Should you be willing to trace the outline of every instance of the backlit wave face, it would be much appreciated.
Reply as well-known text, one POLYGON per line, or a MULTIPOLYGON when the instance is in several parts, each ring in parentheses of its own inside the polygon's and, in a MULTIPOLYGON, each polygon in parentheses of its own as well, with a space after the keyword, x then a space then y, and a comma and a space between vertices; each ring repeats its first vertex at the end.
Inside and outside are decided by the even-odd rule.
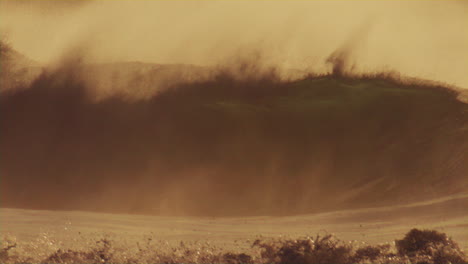
POLYGON ((96 101, 90 93, 91 88, 81 78, 93 69, 64 66, 55 72, 44 72, 27 88, 5 93, 0 97, 1 123, 0 146, 4 154, 1 159, 2 189, 2 206, 49 209, 73 209, 156 214, 224 215, 295 214, 337 209, 397 204, 467 191, 468 151, 468 106, 455 99, 457 94, 443 87, 401 83, 383 75, 364 78, 354 78, 337 75, 310 77, 294 81, 282 81, 272 73, 256 79, 239 79, 227 73, 220 73, 204 81, 176 84, 153 96, 136 100, 118 94, 96 101))

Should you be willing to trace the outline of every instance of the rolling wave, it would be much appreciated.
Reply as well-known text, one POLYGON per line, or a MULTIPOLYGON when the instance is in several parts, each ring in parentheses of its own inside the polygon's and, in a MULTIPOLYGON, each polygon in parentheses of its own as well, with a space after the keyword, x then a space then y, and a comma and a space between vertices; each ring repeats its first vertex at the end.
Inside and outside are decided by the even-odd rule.
MULTIPOLYGON (((286 81, 276 77, 274 72, 255 78, 240 79, 223 72, 202 80, 178 83, 145 98, 131 99, 119 92, 96 101, 92 95, 93 85, 79 77, 92 74, 90 68, 76 69, 71 66, 44 73, 22 88, 0 94, 0 147, 2 151, 0 162, 2 207, 90 210, 112 212, 184 215, 245 215, 306 213, 330 210, 406 203, 468 191, 468 105, 457 100, 457 93, 447 88, 422 82, 404 82, 384 74, 371 76, 351 77, 335 73, 286 81)), ((137 78, 125 84, 130 89, 139 85, 137 78)), ((145 79, 145 86, 152 87, 151 79, 145 79)))

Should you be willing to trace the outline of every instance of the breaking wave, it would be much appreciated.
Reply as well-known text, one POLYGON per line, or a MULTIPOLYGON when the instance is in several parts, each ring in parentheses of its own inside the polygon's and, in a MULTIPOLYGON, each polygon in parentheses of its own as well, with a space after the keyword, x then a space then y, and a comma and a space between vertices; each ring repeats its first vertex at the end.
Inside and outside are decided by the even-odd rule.
MULTIPOLYGON (((458 101, 456 92, 439 85, 400 79, 388 74, 352 77, 335 67, 333 73, 287 80, 280 79, 273 70, 256 74, 254 78, 239 78, 224 70, 197 80, 189 77, 143 98, 131 98, 125 93, 110 94, 97 100, 92 86, 100 83, 87 81, 82 77, 92 75, 94 71, 91 67, 65 67, 50 71, 45 71, 23 88, 0 93, 1 198, 3 207, 94 210, 112 212, 183 215, 244 215, 309 213, 328 210, 396 204, 468 191, 468 105, 458 101)), ((144 83, 147 90, 156 85, 148 75, 155 73, 150 71, 125 83, 131 94, 144 83)), ((174 77, 180 73, 180 67, 177 71, 169 71, 174 77)))

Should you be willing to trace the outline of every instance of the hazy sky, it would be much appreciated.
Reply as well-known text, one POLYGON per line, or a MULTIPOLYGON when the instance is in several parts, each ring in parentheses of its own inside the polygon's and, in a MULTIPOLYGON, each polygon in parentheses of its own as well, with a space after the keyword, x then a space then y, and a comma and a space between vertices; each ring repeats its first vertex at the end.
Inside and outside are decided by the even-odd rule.
POLYGON ((226 63, 238 55, 256 51, 262 53, 263 63, 284 68, 310 69, 324 72, 330 68, 325 62, 326 58, 336 50, 350 51, 350 59, 358 71, 379 71, 387 69, 400 71, 404 74, 442 81, 468 88, 468 1, 137 1, 0 1, 0 32, 17 50, 40 62, 50 63, 78 49, 91 61, 139 61, 161 63, 184 63, 208 65, 226 63))

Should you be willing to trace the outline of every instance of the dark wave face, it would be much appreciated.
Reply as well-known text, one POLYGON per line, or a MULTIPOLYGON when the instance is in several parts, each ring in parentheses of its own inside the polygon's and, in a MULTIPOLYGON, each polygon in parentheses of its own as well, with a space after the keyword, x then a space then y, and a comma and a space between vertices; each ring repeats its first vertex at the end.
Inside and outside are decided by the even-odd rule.
POLYGON ((337 75, 309 77, 294 81, 281 81, 273 75, 254 79, 231 78, 229 74, 219 74, 209 80, 175 85, 149 98, 133 100, 118 94, 95 101, 89 93, 90 87, 69 68, 42 74, 24 89, 2 93, 0 99, 0 162, 2 207, 92 210, 111 212, 186 215, 245 215, 306 213, 337 209, 388 205, 426 199, 468 190, 468 106, 456 100, 456 93, 442 87, 416 83, 406 84, 384 76, 354 78, 337 75))

